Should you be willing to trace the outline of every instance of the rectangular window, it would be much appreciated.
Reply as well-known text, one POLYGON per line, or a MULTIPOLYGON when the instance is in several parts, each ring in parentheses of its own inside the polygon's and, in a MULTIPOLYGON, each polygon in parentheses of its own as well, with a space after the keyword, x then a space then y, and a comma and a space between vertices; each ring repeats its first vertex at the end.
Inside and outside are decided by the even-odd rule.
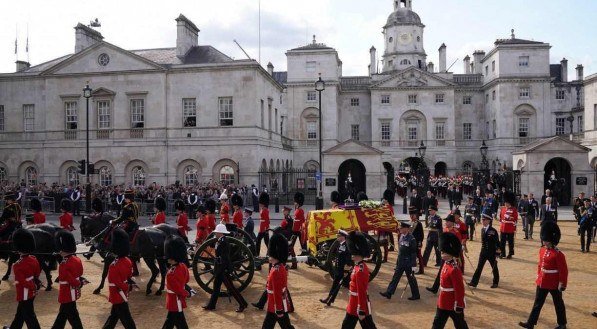
POLYGON ((307 121, 307 139, 308 139, 312 140, 317 139, 317 123, 313 121, 309 121, 308 123, 307 121))
POLYGON ((194 98, 183 98, 182 102, 183 112, 183 126, 186 127, 196 127, 197 125, 196 99, 194 98))
POLYGON ((489 69, 488 65, 486 66, 485 67, 485 74, 487 77, 489 70, 489 69))
POLYGON ((530 88, 528 87, 521 87, 519 90, 519 97, 522 98, 530 98, 530 88))
POLYGON ((261 120, 261 127, 264 128, 265 128, 265 124, 264 123, 265 119, 264 108, 264 101, 263 98, 260 102, 261 120))
POLYGON ((528 67, 529 65, 529 56, 519 56, 519 67, 528 67))
POLYGON ((416 122, 411 122, 407 123, 407 139, 410 141, 414 141, 418 139, 418 123, 416 122))
POLYGON ((308 91, 307 94, 307 100, 308 102, 312 102, 317 101, 317 96, 316 91, 308 91))
POLYGON ((65 113, 66 125, 65 129, 68 130, 76 130, 77 128, 78 121, 77 112, 77 102, 75 101, 68 101, 64 103, 65 107, 65 113))
POLYGON ((561 135, 565 134, 565 128, 566 118, 562 118, 556 118, 556 135, 561 135))
POLYGON ((411 104, 416 104, 417 102, 417 96, 416 94, 414 95, 408 95, 408 103, 411 104))
POLYGON ((381 141, 382 146, 390 146, 391 132, 391 123, 389 122, 382 122, 381 125, 381 137, 382 143, 381 141))
POLYGON ((496 100, 496 92, 494 89, 492 92, 492 100, 496 100))
POLYGON ((485 130, 486 135, 486 139, 489 139, 490 135, 490 130, 489 123, 487 120, 486 125, 486 132, 485 130))
POLYGON ((530 119, 528 118, 519 118, 519 125, 518 134, 520 138, 524 138, 529 137, 529 125, 530 119))
POLYGON ((131 119, 131 128, 141 129, 144 128, 144 99, 131 99, 130 101, 131 119))
POLYGON ((436 104, 443 103, 444 103, 444 94, 436 94, 435 96, 435 100, 436 104))
POLYGON ((33 131, 35 127, 35 109, 33 104, 25 104, 27 105, 23 105, 23 113, 24 131, 28 132, 29 131, 33 131))
POLYGON ((472 97, 470 96, 463 96, 463 103, 464 105, 468 105, 472 104, 472 97))
POLYGON ((494 139, 497 138, 497 127, 496 120, 493 120, 492 123, 492 135, 494 139))
POLYGON ((233 97, 221 97, 218 99, 219 105, 219 126, 233 126, 233 97))
POLYGON ((472 140, 472 123, 463 123, 463 140, 472 140))
POLYGON ((306 71, 309 72, 315 72, 316 70, 316 65, 317 65, 316 61, 307 61, 306 64, 306 71))
POLYGON ((0 105, 0 132, 1 132, 5 130, 5 121, 4 110, 4 106, 2 105, 0 105))
POLYGON ((360 126, 357 124, 353 125, 351 125, 351 138, 354 140, 358 141, 360 137, 360 126))
POLYGON ((435 139, 438 140, 444 140, 445 138, 445 123, 443 122, 439 122, 435 123, 435 139))
POLYGON ((556 100, 565 100, 565 90, 556 90, 556 100))
POLYGON ((492 61, 492 72, 495 72, 495 66, 496 68, 495 61, 496 60, 492 61))
POLYGON ((109 129, 111 126, 111 120, 110 101, 97 101, 97 105, 98 125, 98 129, 109 129))
POLYGON ((381 98, 381 104, 390 104, 390 95, 382 95, 381 98))
POLYGON ((488 104, 489 102, 489 94, 486 94, 485 97, 485 103, 488 104))
POLYGON ((584 131, 584 120, 582 115, 579 115, 577 120, 578 122, 578 132, 581 133, 584 131))
POLYGON ((275 121, 274 129, 277 134, 278 130, 278 109, 276 108, 274 109, 275 113, 274 115, 275 121))
POLYGON ((360 106, 360 99, 358 98, 351 98, 350 102, 351 106, 355 107, 360 106))

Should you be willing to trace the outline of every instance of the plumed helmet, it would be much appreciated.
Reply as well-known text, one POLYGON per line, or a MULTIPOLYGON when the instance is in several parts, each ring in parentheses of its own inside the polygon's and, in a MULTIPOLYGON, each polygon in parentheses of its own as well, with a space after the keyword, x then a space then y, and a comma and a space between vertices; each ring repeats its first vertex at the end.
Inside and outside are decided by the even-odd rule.
POLYGON ((452 233, 447 232, 445 233, 441 233, 439 239, 439 247, 440 251, 448 254, 454 257, 458 257, 460 255, 462 248, 461 242, 456 235, 452 233))
POLYGON ((72 207, 72 203, 71 200, 65 198, 61 200, 60 209, 67 212, 70 212, 72 207))
POLYGON ((284 264, 287 262, 289 253, 288 241, 281 233, 276 233, 272 235, 269 241, 268 248, 268 255, 276 259, 281 263, 284 264))
POLYGON ((165 199, 161 197, 157 197, 154 201, 154 205, 157 210, 161 212, 161 211, 165 211, 167 206, 166 204, 166 200, 165 199))
POLYGON ((368 200, 368 197, 365 192, 361 191, 357 193, 356 199, 357 203, 361 201, 368 200))
POLYGON ((103 202, 97 197, 92 200, 92 208, 95 212, 100 213, 104 212, 103 211, 103 202))
POLYGON ((30 207, 33 211, 40 212, 42 209, 42 205, 39 199, 35 198, 32 198, 30 202, 30 207))
POLYGON ((234 194, 231 198, 231 202, 232 206, 236 206, 240 208, 242 208, 243 204, 243 200, 241 196, 237 194, 234 194))
POLYGON ((342 202, 340 194, 338 191, 332 191, 330 197, 330 201, 337 204, 341 204, 342 202))
POLYGON ((174 235, 170 235, 166 240, 164 246, 164 259, 172 259, 180 263, 188 264, 188 260, 187 251, 186 245, 183 239, 179 236, 174 235))
POLYGON ((516 197, 514 193, 510 191, 506 191, 505 193, 504 191, 503 198, 504 202, 510 204, 511 206, 515 206, 516 204, 516 197))
POLYGON ((186 207, 184 201, 182 199, 178 199, 174 202, 174 206, 175 210, 182 211, 184 211, 186 207))
POLYGON ((112 233, 111 240, 110 251, 115 254, 119 257, 126 257, 129 255, 130 251, 129 234, 128 236, 127 232, 120 228, 116 228, 112 233))
POLYGON ((215 213, 216 206, 216 202, 212 199, 207 199, 205 203, 205 208, 208 212, 212 214, 215 213))
POLYGON ((383 194, 383 199, 387 201, 387 202, 391 204, 394 202, 394 198, 395 194, 394 191, 390 190, 391 189, 386 189, 383 194))
POLYGON ((561 234, 559 226, 554 222, 549 221, 542 224, 541 227, 540 237, 542 241, 551 242, 554 246, 558 244, 560 240, 561 236, 561 234))
POLYGON ((12 236, 14 248, 19 252, 26 254, 28 254, 34 251, 36 246, 34 237, 32 232, 26 229, 20 228, 15 231, 12 236))
POLYGON ((409 206, 408 210, 408 214, 411 215, 419 215, 419 211, 417 207, 415 206, 409 206))
POLYGON ((347 240, 347 246, 352 256, 353 255, 358 255, 366 258, 370 256, 370 249, 367 240, 365 236, 362 232, 353 231, 348 234, 347 240))
POLYGON ((134 196, 135 196, 134 190, 130 189, 126 189, 124 193, 125 200, 126 199, 134 200, 134 196))
POLYGON ((258 204, 262 204, 267 207, 268 206, 269 206, 270 201, 269 194, 266 192, 261 192, 259 196, 258 204))
POLYGON ((58 231, 55 237, 55 244, 58 250, 63 252, 70 253, 75 253, 77 248, 76 249, 76 244, 74 235, 70 232, 65 230, 62 230, 58 231))
POLYGON ((296 192, 294 196, 293 201, 299 205, 300 206, 302 206, 304 204, 305 198, 304 194, 300 192, 296 192))

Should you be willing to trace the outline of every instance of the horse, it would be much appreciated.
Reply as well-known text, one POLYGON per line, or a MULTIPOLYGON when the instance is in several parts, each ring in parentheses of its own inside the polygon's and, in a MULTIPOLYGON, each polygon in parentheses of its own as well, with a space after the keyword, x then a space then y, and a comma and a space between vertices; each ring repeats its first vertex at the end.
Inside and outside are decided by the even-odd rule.
MULTIPOLYGON (((35 250, 30 254, 37 258, 41 268, 45 274, 47 282, 46 291, 52 291, 52 280, 51 271, 56 269, 57 265, 57 260, 54 254, 57 252, 54 241, 54 235, 51 233, 41 228, 33 227, 35 228, 26 228, 33 233, 35 241, 35 250)), ((4 243, 0 244, 0 259, 8 260, 8 266, 6 274, 2 277, 2 281, 7 281, 11 273, 13 264, 18 261, 19 256, 11 243, 4 243)))
MULTIPOLYGON (((155 295, 161 295, 165 287, 165 278, 167 271, 167 265, 164 256, 164 244, 167 237, 171 235, 180 235, 176 227, 165 224, 161 224, 152 227, 140 228, 136 234, 131 245, 131 257, 133 261, 135 272, 138 273, 135 262, 142 258, 151 271, 151 276, 146 288, 146 296, 152 293, 152 286, 155 281, 158 274, 161 276, 160 286, 155 295)), ((80 226, 81 234, 83 241, 90 240, 99 252, 100 256, 104 258, 104 266, 100 285, 94 290, 93 294, 99 294, 104 286, 109 266, 115 258, 112 254, 108 252, 109 244, 107 239, 112 229, 110 225, 110 216, 99 216, 95 217, 83 217, 80 226)))

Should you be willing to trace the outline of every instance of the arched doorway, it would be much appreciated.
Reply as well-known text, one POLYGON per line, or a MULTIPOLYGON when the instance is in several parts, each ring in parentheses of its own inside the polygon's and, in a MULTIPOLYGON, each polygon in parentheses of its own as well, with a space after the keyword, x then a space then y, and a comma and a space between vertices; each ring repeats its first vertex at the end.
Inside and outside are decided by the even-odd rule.
POLYGON ((544 170, 544 189, 548 189, 552 190, 553 194, 556 198, 560 206, 569 206, 571 199, 571 165, 566 159, 557 157, 550 160, 546 163, 544 170))
POLYGON ((366 169, 361 161, 354 159, 345 160, 339 167, 338 172, 338 185, 341 196, 345 199, 349 197, 349 196, 354 199, 357 193, 361 191, 366 192, 366 169), (348 179, 350 175, 350 180, 348 179))
POLYGON ((438 177, 441 176, 446 176, 447 170, 447 166, 445 162, 438 162, 435 164, 434 171, 434 176, 438 177))
POLYGON ((387 186, 386 188, 395 191, 395 172, 394 168, 391 163, 387 162, 383 162, 384 169, 386 170, 387 186))

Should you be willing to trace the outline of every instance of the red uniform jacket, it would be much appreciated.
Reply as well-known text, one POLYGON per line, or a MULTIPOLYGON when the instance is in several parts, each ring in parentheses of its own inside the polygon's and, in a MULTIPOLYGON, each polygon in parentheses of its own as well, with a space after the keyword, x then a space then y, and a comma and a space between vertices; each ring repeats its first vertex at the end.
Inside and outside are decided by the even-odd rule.
POLYGON ((196 224, 196 230, 197 230, 196 234, 196 238, 195 240, 198 244, 203 242, 209 234, 209 229, 208 220, 207 216, 204 216, 204 217, 198 220, 196 224))
POLYGON ((189 230, 188 223, 188 218, 186 213, 182 211, 182 213, 178 215, 176 223, 177 223, 178 230, 181 235, 182 236, 186 237, 189 230))
POLYGON ((42 224, 46 222, 46 217, 45 213, 41 212, 37 212, 33 214, 33 223, 36 224, 42 224))
POLYGON ((288 312, 288 305, 286 297, 287 295, 287 270, 284 264, 277 263, 270 269, 266 285, 267 293, 267 312, 280 314, 288 312))
POLYGON ((567 288, 568 270, 565 255, 558 248, 547 248, 544 246, 540 248, 536 282, 537 286, 543 289, 554 290, 560 287, 567 288))
POLYGON ((260 212, 260 224, 259 233, 261 233, 267 231, 269 228, 270 224, 269 209, 264 207, 260 212))
POLYGON ((516 229, 516 225, 518 218, 518 213, 515 207, 505 208, 507 207, 502 207, 500 214, 500 233, 515 233, 516 229))
POLYGON ((166 217, 164 212, 157 212, 152 222, 155 225, 164 224, 166 221, 166 217))
POLYGON ((166 300, 166 307, 169 312, 181 312, 187 307, 186 303, 186 299, 188 296, 188 292, 184 289, 189 280, 189 272, 187 267, 185 264, 179 263, 168 270, 166 278, 166 289, 167 293, 166 300))
POLYGON ((292 232, 297 232, 301 231, 303 223, 305 222, 305 217, 304 210, 301 208, 297 208, 294 213, 294 218, 292 232))
POLYGON ((392 205, 388 203, 387 205, 386 203, 386 206, 389 210, 393 218, 394 214, 395 215, 393 206, 392 205))
POLYGON ((463 275, 455 261, 448 261, 443 264, 440 279, 440 293, 438 299, 437 306, 439 309, 452 311, 456 309, 456 307, 461 308, 465 308, 463 275))
POLYGON ((462 243, 465 244, 468 238, 468 228, 466 224, 460 218, 455 222, 454 226, 458 231, 460 234, 460 236, 459 237, 462 243))
POLYGON ((228 224, 230 219, 229 216, 230 209, 228 205, 229 204, 223 203, 220 209, 220 217, 222 222, 226 224, 228 224))
POLYGON ((369 272, 367 265, 363 262, 354 265, 351 275, 349 287, 350 293, 349 300, 346 311, 349 315, 357 316, 361 315, 366 316, 371 314, 371 309, 368 294, 369 272))
POLYGON ((243 227, 243 217, 242 212, 239 208, 238 210, 234 211, 233 218, 233 223, 237 225, 238 228, 242 229, 243 227))
POLYGON ((119 257, 110 264, 108 272, 109 294, 109 302, 113 304, 120 304, 128 301, 129 287, 128 280, 132 277, 133 269, 131 260, 127 257, 119 257))
POLYGON ((73 219, 72 214, 68 212, 64 212, 59 218, 60 227, 61 227, 69 231, 73 231, 75 229, 73 225, 73 219))
POLYGON ((28 255, 23 255, 18 261, 13 264, 13 268, 15 280, 16 292, 16 299, 18 302, 31 299, 36 295, 37 288, 35 282, 35 280, 39 277, 41 270, 38 260, 34 256, 28 255))
POLYGON ((214 214, 208 214, 203 217, 206 219, 208 226, 208 234, 209 234, 215 230, 216 224, 216 219, 214 214))
POLYGON ((58 302, 62 304, 73 302, 80 298, 80 293, 81 283, 79 278, 83 275, 83 268, 81 260, 77 257, 72 255, 64 258, 60 264, 58 276, 60 286, 59 287, 59 291, 58 302))

